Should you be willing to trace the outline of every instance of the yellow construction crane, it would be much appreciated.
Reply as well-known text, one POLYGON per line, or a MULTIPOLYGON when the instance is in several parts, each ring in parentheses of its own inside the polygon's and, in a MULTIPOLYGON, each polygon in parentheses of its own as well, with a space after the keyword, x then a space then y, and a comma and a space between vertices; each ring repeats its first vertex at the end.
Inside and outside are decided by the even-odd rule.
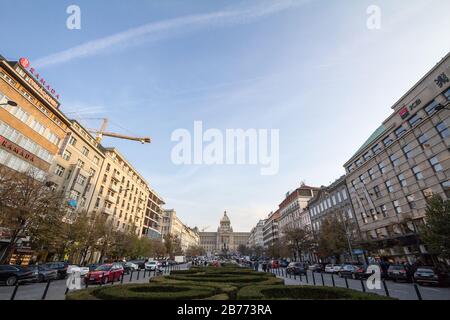
POLYGON ((102 143, 101 142, 104 136, 135 141, 141 142, 142 144, 151 143, 151 138, 147 137, 137 137, 127 136, 120 134, 108 132, 106 131, 109 121, 107 118, 102 118, 103 122, 101 127, 100 130, 94 129, 88 129, 88 131, 97 135, 96 139, 98 143, 102 143))

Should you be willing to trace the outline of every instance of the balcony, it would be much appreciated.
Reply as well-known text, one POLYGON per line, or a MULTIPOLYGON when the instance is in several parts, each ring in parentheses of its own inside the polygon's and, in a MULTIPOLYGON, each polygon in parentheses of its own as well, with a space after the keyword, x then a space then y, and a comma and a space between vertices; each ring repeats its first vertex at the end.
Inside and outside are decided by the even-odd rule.
POLYGON ((111 195, 107 195, 105 198, 105 200, 109 202, 114 204, 116 203, 116 199, 115 197, 111 195))
POLYGON ((102 210, 102 212, 109 215, 113 215, 114 214, 114 210, 111 208, 104 207, 102 210))
POLYGON ((114 172, 111 177, 113 177, 111 178, 117 181, 120 181, 121 177, 120 176, 117 172, 114 172))
POLYGON ((117 185, 111 184, 109 187, 109 189, 117 193, 121 192, 120 191, 120 187, 117 185))

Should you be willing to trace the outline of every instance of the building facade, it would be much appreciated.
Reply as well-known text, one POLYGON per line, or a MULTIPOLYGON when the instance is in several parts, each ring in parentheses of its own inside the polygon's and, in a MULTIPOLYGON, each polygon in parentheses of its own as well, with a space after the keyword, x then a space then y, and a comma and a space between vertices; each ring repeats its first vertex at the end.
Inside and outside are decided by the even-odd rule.
POLYGON ((264 239, 263 235, 264 227, 266 220, 260 220, 255 227, 251 230, 247 246, 251 248, 258 247, 264 247, 264 239))
POLYGON ((98 188, 96 188, 105 157, 97 141, 81 124, 72 119, 68 134, 62 143, 61 150, 55 157, 50 169, 50 173, 48 180, 54 183, 54 188, 63 192, 68 200, 68 204, 74 213, 80 210, 88 210, 92 200, 98 196, 98 188))
POLYGON ((147 205, 145 217, 143 226, 142 235, 155 240, 162 240, 162 223, 163 209, 162 207, 165 203, 163 199, 152 189, 150 189, 147 205))
POLYGON ((200 245, 200 237, 197 228, 192 229, 184 224, 178 217, 174 209, 167 209, 163 211, 161 231, 163 236, 170 234, 171 235, 178 238, 180 242, 181 249, 185 252, 188 248, 198 246, 200 245))
POLYGON ((263 238, 264 248, 268 248, 274 245, 278 242, 279 238, 279 229, 278 227, 280 215, 280 211, 278 210, 274 212, 271 212, 265 222, 263 229, 263 238))
POLYGON ((280 215, 278 225, 280 239, 283 235, 283 231, 289 228, 306 228, 310 226, 310 220, 309 215, 306 209, 308 205, 308 201, 314 197, 317 193, 319 189, 314 187, 309 187, 304 184, 294 191, 286 193, 286 197, 279 206, 279 211, 280 215))
POLYGON ((450 195, 449 166, 450 126, 449 111, 441 106, 448 106, 450 97, 450 53, 430 71, 392 107, 393 112, 345 165, 347 173, 347 184, 361 233, 362 242, 369 250, 371 258, 387 259, 398 262, 408 261, 412 263, 420 257, 426 264, 430 259, 427 250, 417 235, 418 230, 424 222, 426 205, 426 199, 433 194, 437 194, 448 200, 450 195))
POLYGON ((184 252, 188 251, 186 250, 192 247, 196 247, 200 245, 200 236, 196 227, 193 229, 185 225, 184 224, 183 229, 181 235, 181 247, 184 252))
POLYGON ((234 232, 231 223, 226 211, 220 222, 217 232, 200 232, 200 245, 204 248, 208 255, 232 254, 237 252, 240 245, 247 245, 250 234, 249 232, 234 232))
MULTIPOLYGON (((55 157, 60 151, 62 143, 67 134, 70 123, 59 109, 60 105, 53 89, 46 85, 44 79, 34 76, 35 70, 29 66, 28 60, 21 58, 19 62, 13 61, 8 61, 0 55, 0 167, 4 169, 32 173, 36 179, 44 180, 48 174, 52 163, 55 157)), ((22 255, 21 259, 25 265, 31 257, 31 251, 28 246, 25 238, 18 245, 11 262, 15 262, 16 254, 22 255)), ((2 255, 3 249, 10 240, 7 231, 0 226, 0 256, 2 255)))
MULTIPOLYGON (((347 232, 348 246, 348 253, 339 258, 345 261, 353 261, 359 258, 362 262, 364 257, 358 257, 358 251, 354 251, 357 239, 359 239, 358 225, 347 187, 346 180, 346 176, 343 176, 329 186, 321 188, 315 197, 309 201, 308 208, 308 212, 310 216, 312 230, 315 237, 319 236, 322 224, 325 218, 330 217, 334 217, 343 222, 347 232)), ((317 261, 317 255, 314 255, 315 260, 317 261)), ((333 257, 335 261, 337 257, 333 257)))
POLYGON ((118 231, 127 232, 134 232, 141 237, 147 212, 147 206, 150 193, 149 185, 139 173, 125 158, 116 148, 101 148, 105 157, 96 188, 98 189, 97 196, 91 203, 89 208, 89 212, 95 212, 105 214, 112 221, 114 226, 118 231))

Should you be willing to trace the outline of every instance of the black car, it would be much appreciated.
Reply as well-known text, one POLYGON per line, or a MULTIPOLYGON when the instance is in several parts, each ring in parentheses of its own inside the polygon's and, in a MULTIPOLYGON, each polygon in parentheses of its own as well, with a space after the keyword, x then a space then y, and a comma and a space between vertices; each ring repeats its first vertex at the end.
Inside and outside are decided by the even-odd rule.
POLYGON ((32 271, 33 272, 35 277, 35 281, 40 282, 44 282, 50 280, 54 280, 58 278, 58 274, 57 270, 50 269, 44 266, 33 265, 28 267, 30 271, 32 271))
POLYGON ((356 279, 357 277, 356 273, 362 268, 362 266, 356 265, 343 265, 338 274, 341 277, 351 278, 356 279))
POLYGON ((288 274, 299 275, 301 274, 306 275, 307 271, 307 267, 304 263, 298 262, 291 262, 288 266, 286 270, 288 274))
POLYGON ((412 275, 410 270, 404 265, 390 265, 388 269, 388 277, 395 282, 399 281, 412 282, 413 275, 412 275))
POLYGON ((450 275, 448 271, 437 268, 430 266, 426 266, 422 267, 419 267, 414 274, 414 281, 421 285, 427 284, 431 284, 441 286, 446 286, 450 285, 450 275))
POLYGON ((135 264, 139 266, 137 267, 142 270, 145 269, 145 265, 146 261, 144 260, 132 260, 134 261, 130 261, 130 262, 135 264))
POLYGON ((56 270, 58 274, 58 279, 65 279, 67 276, 67 271, 69 264, 65 262, 50 262, 52 263, 47 263, 43 265, 45 267, 52 270, 56 270))
POLYGON ((18 282, 33 281, 35 278, 34 272, 28 269, 21 266, 13 265, 0 265, 0 282, 4 283, 8 286, 13 286, 18 282))

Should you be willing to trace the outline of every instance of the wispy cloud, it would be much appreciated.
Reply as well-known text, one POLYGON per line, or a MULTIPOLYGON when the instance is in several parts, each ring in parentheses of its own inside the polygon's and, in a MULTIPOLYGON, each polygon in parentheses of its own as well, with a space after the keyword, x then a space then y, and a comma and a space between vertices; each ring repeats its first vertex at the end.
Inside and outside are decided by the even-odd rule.
POLYGON ((144 41, 153 36, 159 39, 166 37, 178 31, 185 32, 190 28, 195 28, 207 26, 229 26, 249 23, 263 17, 293 8, 310 2, 312 0, 279 0, 275 1, 264 1, 255 6, 237 9, 231 9, 203 14, 192 15, 161 21, 153 22, 105 37, 93 40, 39 59, 35 61, 35 65, 40 68, 65 63, 77 59, 103 53, 108 49, 130 45, 128 44, 144 41))

